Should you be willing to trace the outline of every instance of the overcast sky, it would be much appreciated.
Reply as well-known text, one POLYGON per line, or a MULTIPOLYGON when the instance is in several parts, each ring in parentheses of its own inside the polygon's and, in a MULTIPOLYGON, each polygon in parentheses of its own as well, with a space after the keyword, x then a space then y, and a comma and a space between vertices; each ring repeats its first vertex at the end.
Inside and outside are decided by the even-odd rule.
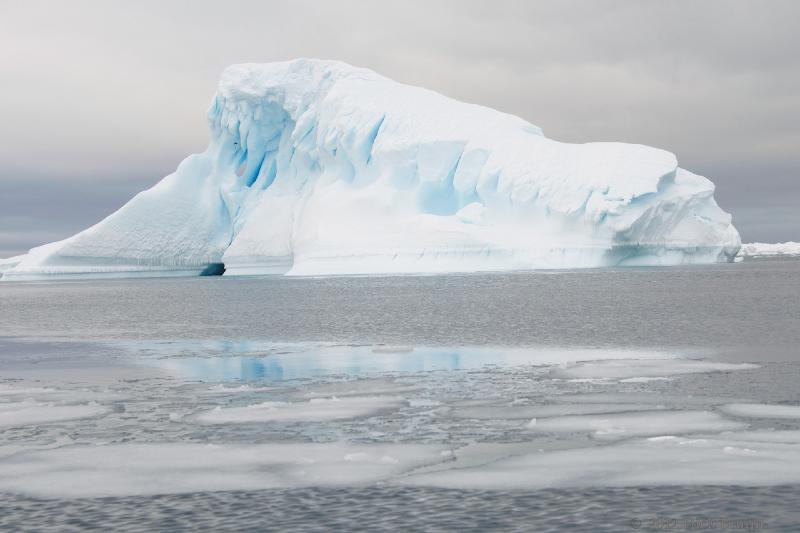
POLYGON ((548 137, 573 142, 612 140, 650 144, 676 153, 681 165, 716 182, 718 203, 731 214, 745 241, 800 239, 800 3, 794 0, 730 1, 593 0, 579 1, 272 1, 70 1, 0 0, 0 258, 67 236, 95 222, 168 173, 189 153, 202 151, 209 140, 205 116, 221 70, 230 63, 284 60, 303 56, 340 59, 403 82, 428 87, 453 97, 514 113, 543 128, 548 137))

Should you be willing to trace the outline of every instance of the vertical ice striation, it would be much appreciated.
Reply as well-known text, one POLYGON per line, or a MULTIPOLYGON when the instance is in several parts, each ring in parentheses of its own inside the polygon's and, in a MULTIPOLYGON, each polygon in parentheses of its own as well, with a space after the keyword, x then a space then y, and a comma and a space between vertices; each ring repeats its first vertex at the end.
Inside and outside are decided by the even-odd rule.
POLYGON ((122 275, 199 274, 213 264, 225 263, 226 274, 279 274, 309 275, 473 271, 703 263, 733 260, 741 243, 730 216, 717 206, 711 181, 680 168, 673 153, 645 146, 619 143, 566 144, 546 138, 539 128, 517 117, 479 106, 459 102, 425 89, 396 83, 371 71, 332 61, 301 59, 282 63, 233 65, 225 70, 208 114, 212 141, 205 152, 187 157, 173 173, 98 224, 66 240, 37 248, 6 273, 4 279, 28 279, 42 276, 102 273, 122 275))

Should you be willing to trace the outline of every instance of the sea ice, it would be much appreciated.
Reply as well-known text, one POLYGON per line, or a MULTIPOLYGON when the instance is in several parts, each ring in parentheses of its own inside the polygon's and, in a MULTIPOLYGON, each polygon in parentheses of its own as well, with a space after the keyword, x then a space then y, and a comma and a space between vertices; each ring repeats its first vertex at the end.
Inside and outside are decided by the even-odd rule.
POLYGON ((525 419, 574 415, 583 415, 603 413, 616 413, 638 411, 649 411, 661 408, 652 404, 636 404, 610 403, 608 404, 564 404, 542 405, 496 405, 463 407, 455 409, 452 415, 461 418, 486 419, 525 419))
POLYGON ((230 394, 234 395, 238 394, 266 392, 274 391, 276 387, 259 387, 246 384, 238 385, 232 385, 218 384, 210 387, 204 393, 210 395, 225 395, 230 394))
POLYGON ((306 397, 326 397, 334 396, 340 399, 353 396, 402 395, 418 391, 422 388, 418 385, 377 378, 369 378, 367 379, 352 379, 315 385, 311 386, 302 395, 306 397))
POLYGON ((240 407, 216 408, 196 416, 197 421, 208 424, 278 422, 310 422, 347 419, 365 417, 400 408, 408 404, 403 398, 387 396, 367 396, 369 397, 315 398, 301 402, 291 402, 271 401, 240 407))
POLYGON ((758 404, 735 403, 721 406, 720 410, 727 414, 740 417, 761 418, 775 418, 800 419, 800 406, 794 405, 780 405, 758 404))
POLYGON ((635 360, 612 360, 589 362, 563 366, 553 371, 552 375, 557 378, 586 379, 622 379, 629 380, 633 378, 654 378, 695 373, 718 372, 724 372, 759 368, 758 365, 747 363, 725 363, 695 360, 679 359, 661 359, 651 360, 637 359, 635 360))
POLYGON ((746 424, 727 420, 715 413, 706 411, 648 411, 646 412, 594 415, 586 415, 564 416, 532 419, 528 426, 532 430, 540 432, 568 433, 577 432, 590 432, 596 439, 617 439, 638 436, 671 435, 704 431, 723 431, 744 428, 746 424))
POLYGON ((326 443, 281 443, 242 445, 211 445, 195 443, 150 443, 89 446, 68 446, 55 449, 15 453, 0 460, 0 492, 19 492, 42 497, 90 497, 144 495, 232 490, 250 490, 303 487, 358 486, 387 480, 419 467, 443 461, 443 446, 417 445, 326 443))
POLYGON ((764 257, 787 256, 800 256, 800 242, 795 242, 790 241, 782 243, 753 243, 743 244, 739 252, 739 257, 764 257))
POLYGON ((31 400, 0 403, 0 427, 27 426, 99 416, 107 412, 107 408, 97 404, 75 405, 58 405, 51 403, 38 402, 31 400))
POLYGON ((744 431, 723 433, 717 438, 722 438, 726 440, 733 440, 782 443, 796 444, 800 444, 800 430, 758 430, 756 431, 744 431))
POLYGON ((472 456, 461 468, 458 449, 449 468, 412 475, 399 479, 394 483, 410 486, 426 486, 461 489, 495 489, 502 490, 576 487, 687 485, 736 485, 753 486, 800 483, 800 445, 783 443, 727 439, 727 435, 714 438, 699 438, 668 436, 640 439, 618 443, 552 451, 538 450, 532 447, 514 457, 483 463, 472 456))

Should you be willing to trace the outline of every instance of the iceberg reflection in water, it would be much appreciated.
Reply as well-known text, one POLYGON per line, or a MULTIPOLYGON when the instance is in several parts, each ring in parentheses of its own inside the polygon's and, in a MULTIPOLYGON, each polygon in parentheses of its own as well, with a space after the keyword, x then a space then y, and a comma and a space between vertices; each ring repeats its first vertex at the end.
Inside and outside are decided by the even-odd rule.
POLYGON ((507 368, 525 365, 566 365, 573 362, 609 359, 666 359, 676 356, 665 352, 650 351, 547 348, 507 348, 475 347, 463 348, 392 346, 281 345, 259 342, 199 341, 195 342, 155 343, 139 350, 156 357, 143 360, 148 365, 154 365, 184 379, 210 382, 227 381, 279 381, 309 378, 328 375, 359 376, 378 373, 401 372, 405 373, 477 369, 487 367, 507 368), (166 356, 178 352, 180 357, 166 356))

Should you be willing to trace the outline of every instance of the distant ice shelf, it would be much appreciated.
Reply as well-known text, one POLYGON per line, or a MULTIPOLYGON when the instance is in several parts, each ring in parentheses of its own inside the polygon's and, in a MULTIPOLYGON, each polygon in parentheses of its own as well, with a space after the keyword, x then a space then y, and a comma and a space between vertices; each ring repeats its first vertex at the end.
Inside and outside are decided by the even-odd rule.
POLYGON ((753 257, 773 257, 784 256, 788 257, 795 256, 800 256, 800 242, 789 241, 782 243, 763 243, 757 242, 753 243, 743 244, 739 252, 739 256, 744 258, 753 257))
POLYGON ((484 107, 455 101, 432 91, 397 83, 373 72, 334 61, 301 59, 281 63, 233 65, 225 70, 208 114, 212 140, 205 152, 187 157, 176 171, 102 221, 75 236, 34 249, 15 264, 5 263, 3 280, 85 276, 199 275, 205 273, 250 274, 327 275, 495 271, 637 265, 664 265, 733 261, 741 243, 730 217, 714 200, 714 186, 709 180, 680 168, 673 153, 647 146, 612 142, 568 144, 546 138, 538 127, 522 119, 484 107))

